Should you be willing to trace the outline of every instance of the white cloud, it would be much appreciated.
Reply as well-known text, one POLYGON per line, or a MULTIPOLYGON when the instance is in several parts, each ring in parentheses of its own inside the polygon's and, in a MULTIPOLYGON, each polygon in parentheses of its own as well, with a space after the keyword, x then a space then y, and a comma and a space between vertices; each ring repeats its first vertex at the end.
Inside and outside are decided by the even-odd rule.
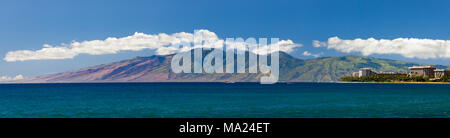
MULTIPOLYGON (((276 44, 271 44, 258 47, 253 49, 252 51, 253 53, 263 55, 277 51, 281 51, 289 53, 293 51, 295 47, 300 47, 303 45, 301 44, 296 44, 291 40, 282 40, 277 43, 279 47, 279 49, 274 48, 274 45, 276 44)), ((252 45, 249 46, 252 47, 252 45)), ((255 47, 254 45, 253 47, 255 47)))
POLYGON ((321 56, 323 53, 313 54, 308 51, 304 51, 302 55, 307 56, 311 56, 316 57, 316 58, 321 56))
POLYGON ((313 44, 312 42, 313 47, 323 47, 327 45, 325 42, 321 42, 317 40, 313 40, 313 44))
POLYGON ((408 58, 413 58, 428 59, 433 58, 450 58, 450 40, 437 40, 429 39, 407 38, 399 38, 391 40, 386 39, 382 39, 378 40, 373 38, 366 39, 362 39, 358 38, 353 40, 343 40, 337 37, 332 37, 328 39, 327 45, 328 49, 334 49, 339 51, 348 53, 353 52, 357 52, 361 53, 365 56, 375 54, 398 54, 408 58))
MULTIPOLYGON (((44 44, 42 49, 36 50, 20 50, 8 52, 3 60, 10 62, 32 60, 61 59, 70 59, 80 54, 98 55, 109 54, 114 54, 123 51, 139 51, 147 49, 156 50, 156 54, 161 55, 166 55, 181 51, 190 50, 185 48, 178 48, 172 47, 173 44, 192 43, 203 41, 206 43, 202 46, 209 47, 223 46, 224 40, 218 38, 218 36, 213 32, 206 30, 196 30, 193 34, 183 32, 171 34, 159 33, 161 34, 152 34, 136 33, 133 35, 120 38, 111 37, 104 40, 96 40, 77 42, 79 41, 74 41, 69 44, 62 44, 58 46, 53 46, 48 44, 44 44)), ((279 43, 280 47, 280 51, 291 52, 296 47, 300 47, 302 44, 297 44, 289 40, 280 40, 279 43)), ((196 49, 198 46, 194 46, 196 49)))
POLYGON ((0 76, 0 81, 11 81, 24 79, 24 77, 23 76, 19 74, 20 75, 18 75, 14 77, 4 76, 0 76))

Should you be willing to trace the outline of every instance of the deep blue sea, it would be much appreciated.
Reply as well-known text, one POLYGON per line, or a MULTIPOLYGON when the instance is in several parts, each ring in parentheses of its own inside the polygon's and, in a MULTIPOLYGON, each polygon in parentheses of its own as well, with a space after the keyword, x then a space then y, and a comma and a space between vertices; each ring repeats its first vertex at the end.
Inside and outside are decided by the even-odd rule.
POLYGON ((333 118, 337 117, 352 118, 385 118, 398 117, 402 118, 417 117, 450 117, 450 84, 389 84, 367 83, 300 83, 265 85, 257 83, 235 83, 231 84, 223 83, 89 83, 85 84, 77 83, 70 84, 0 84, 0 117, 49 118, 47 117, 68 118, 194 118, 200 117, 229 118, 247 117, 252 118, 266 117, 271 118, 333 118))

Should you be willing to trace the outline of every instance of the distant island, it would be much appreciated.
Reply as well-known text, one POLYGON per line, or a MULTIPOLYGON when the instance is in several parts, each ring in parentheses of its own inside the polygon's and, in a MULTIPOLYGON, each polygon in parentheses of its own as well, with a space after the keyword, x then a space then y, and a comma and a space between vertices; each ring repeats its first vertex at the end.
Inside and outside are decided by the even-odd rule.
MULTIPOLYGON (((147 57, 138 57, 106 64, 68 71, 59 73, 42 75, 33 77, 24 77, 26 78, 8 82, 11 83, 66 83, 89 82, 223 82, 227 83, 232 82, 259 82, 259 78, 264 74, 258 73, 233 74, 223 73, 216 73, 212 74, 200 73, 173 73, 170 67, 173 55, 155 55, 147 57)), ((409 67, 416 66, 425 66, 425 64, 396 60, 350 55, 335 57, 322 57, 311 59, 300 59, 292 56, 287 53, 280 52, 279 61, 280 59, 280 82, 315 82, 360 81, 364 78, 371 78, 369 74, 363 77, 342 77, 345 76, 352 76, 352 73, 368 67, 375 70, 380 70, 392 72, 407 72, 409 67)), ((432 65, 435 67, 445 69, 450 69, 450 66, 438 65, 432 65)), ((402 75, 393 75, 396 76, 403 76, 404 80, 410 79, 406 73, 402 75)), ((378 73, 378 75, 372 77, 378 77, 384 74, 391 75, 388 73, 378 73)), ((203 57, 210 51, 204 51, 203 57)), ((377 79, 366 79, 371 81, 377 79)), ((389 79, 392 80, 402 80, 400 79, 389 79)), ((244 55, 248 57, 248 52, 244 55)))
POLYGON ((340 81, 347 82, 450 82, 450 70, 440 69, 435 68, 437 67, 429 66, 413 66, 408 68, 410 73, 402 72, 378 72, 371 68, 360 68, 359 72, 355 72, 350 76, 345 76, 340 78, 340 81))

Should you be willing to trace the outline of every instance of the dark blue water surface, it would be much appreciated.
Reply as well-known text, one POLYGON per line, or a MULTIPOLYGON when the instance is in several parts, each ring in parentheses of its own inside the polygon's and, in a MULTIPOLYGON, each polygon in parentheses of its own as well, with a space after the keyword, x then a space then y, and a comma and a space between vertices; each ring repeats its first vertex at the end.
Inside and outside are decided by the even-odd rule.
POLYGON ((257 83, 236 83, 232 84, 220 83, 90 83, 88 84, 0 84, 0 117, 95 117, 141 117, 145 118, 204 117, 248 117, 252 118, 259 117, 280 118, 345 117, 450 117, 450 84, 396 84, 342 83, 301 83, 266 85, 261 85, 257 83))

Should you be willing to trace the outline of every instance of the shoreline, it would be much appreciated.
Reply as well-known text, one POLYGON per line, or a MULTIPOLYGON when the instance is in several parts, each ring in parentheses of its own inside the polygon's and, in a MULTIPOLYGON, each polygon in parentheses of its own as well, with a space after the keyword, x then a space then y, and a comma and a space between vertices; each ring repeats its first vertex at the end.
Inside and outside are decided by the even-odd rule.
MULTIPOLYGON (((233 83, 221 82, 202 82, 198 81, 187 82, 171 81, 167 81, 165 82, 0 82, 0 85, 5 84, 101 84, 128 83, 187 83, 185 84, 194 83, 218 83, 231 84, 233 83)), ((288 82, 282 81, 284 82, 278 82, 274 84, 281 84, 300 83, 372 83, 391 84, 437 84, 450 84, 450 82, 356 82, 344 81, 324 82, 312 82, 314 81, 308 82, 288 82)), ((232 82, 235 83, 260 83, 258 82, 232 82)))
POLYGON ((341 81, 337 82, 340 83, 384 83, 386 84, 391 83, 393 84, 398 83, 413 84, 450 84, 450 82, 353 82, 341 81))

